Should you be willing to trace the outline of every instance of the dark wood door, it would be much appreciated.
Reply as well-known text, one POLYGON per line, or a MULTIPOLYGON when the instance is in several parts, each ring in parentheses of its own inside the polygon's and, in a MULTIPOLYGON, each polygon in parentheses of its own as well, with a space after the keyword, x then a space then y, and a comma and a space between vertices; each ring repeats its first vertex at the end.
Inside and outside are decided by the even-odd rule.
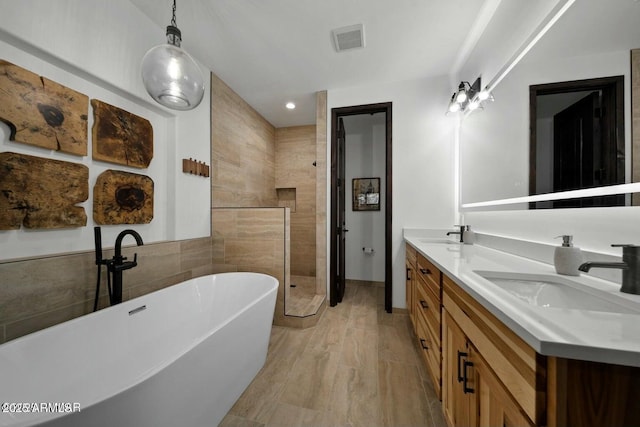
POLYGON ((334 306, 341 301, 345 290, 345 274, 344 243, 347 230, 344 217, 344 213, 347 208, 346 189, 351 182, 345 182, 345 150, 346 142, 344 132, 344 125, 340 119, 345 116, 383 112, 386 116, 386 125, 385 129, 386 149, 385 209, 385 310, 391 314, 392 310, 392 216, 392 103, 380 103, 347 107, 333 108, 331 112, 331 191, 329 241, 330 245, 329 266, 329 288, 330 306, 334 306))
MULTIPOLYGON (((599 92, 593 92, 554 116, 553 124, 554 128, 553 132, 554 137, 553 150, 554 155, 553 184, 553 191, 556 192, 590 188, 594 186, 595 169, 594 148, 601 146, 595 140, 600 137, 600 123, 598 115, 599 109, 599 92)), ((555 201, 552 205, 557 208, 580 207, 582 201, 578 199, 555 201)))
POLYGON ((594 183, 594 138, 598 138, 599 132, 595 127, 599 128, 598 119, 594 117, 598 111, 599 97, 598 92, 594 92, 554 116, 554 163, 553 188, 554 192, 572 190, 592 187, 594 183))
POLYGON ((343 119, 339 118, 338 122, 337 145, 338 154, 337 157, 337 207, 337 221, 338 225, 336 234, 337 244, 337 259, 335 260, 337 267, 336 287, 337 291, 337 302, 341 302, 343 298, 345 290, 345 245, 347 229, 346 228, 345 212, 346 186, 345 178, 346 174, 345 170, 346 152, 345 148, 346 140, 343 119))

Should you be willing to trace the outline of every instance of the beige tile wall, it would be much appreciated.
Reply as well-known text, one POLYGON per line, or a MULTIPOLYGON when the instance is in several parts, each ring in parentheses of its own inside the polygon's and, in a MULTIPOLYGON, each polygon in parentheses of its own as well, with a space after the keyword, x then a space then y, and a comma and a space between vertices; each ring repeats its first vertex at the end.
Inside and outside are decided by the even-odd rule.
MULTIPOLYGON (((0 343, 28 334, 89 313, 93 310, 97 273, 94 251, 84 251, 70 254, 65 254, 0 263, 0 343)), ((123 248, 123 255, 132 259, 134 253, 138 253, 138 267, 123 272, 123 300, 131 299, 192 278, 212 273, 212 241, 209 237, 189 240, 148 244, 140 247, 130 246, 123 248)), ((100 307, 105 307, 108 303, 106 283, 106 268, 102 267, 102 277, 100 307)), ((104 251, 103 258, 111 258, 114 252, 110 249, 104 251)))
MULTIPOLYGON (((266 248, 259 214, 253 213, 255 223, 247 223, 245 228, 238 229, 237 218, 218 212, 218 208, 266 208, 279 206, 291 208, 295 213, 291 214, 292 240, 286 243, 292 247, 284 257, 296 257, 285 262, 298 274, 316 276, 317 289, 323 296, 326 292, 326 254, 317 252, 316 247, 326 251, 326 208, 325 170, 326 164, 326 91, 317 93, 318 118, 315 125, 281 129, 276 129, 263 118, 219 78, 212 74, 211 79, 212 94, 211 133, 212 173, 211 177, 212 195, 213 270, 217 272, 238 270, 257 271, 266 267, 261 262, 269 263, 263 253, 266 248), (241 253, 251 254, 258 248, 262 249, 250 266, 241 267, 246 260, 241 253), (277 141, 292 150, 290 154, 281 151, 280 168, 277 164, 277 141), (247 241, 227 241, 223 235, 233 231, 247 235, 233 238, 247 241), (281 192, 282 200, 278 199, 276 188, 287 188, 291 190, 281 192), (319 201, 322 205, 320 212, 315 207, 319 201), (316 169, 312 165, 314 160, 318 162, 316 169), (296 147, 295 142, 302 143, 302 147, 296 147), (291 197, 294 190, 296 194, 295 201, 291 197), (249 241, 257 242, 253 246, 249 241)), ((295 319, 285 318, 283 306, 277 305, 275 324, 303 327, 313 324, 318 320, 313 318, 295 319)), ((290 291, 288 286, 281 286, 278 304, 284 304, 285 294, 290 291)), ((277 277, 286 276, 285 283, 289 284, 289 267, 277 277)))
MULTIPOLYGON (((295 211, 291 213, 291 275, 316 276, 316 168, 313 164, 316 160, 316 125, 276 128, 276 160, 276 189, 295 189, 295 211)), ((279 200, 280 205, 289 204, 289 200, 279 200)), ((280 196, 284 192, 278 192, 280 196)))
POLYGON ((228 271, 248 271, 268 274, 276 278, 280 283, 276 305, 274 323, 281 325, 285 324, 285 301, 289 294, 290 272, 290 239, 289 232, 290 210, 286 208, 216 208, 212 209, 212 224, 214 247, 213 270, 217 272, 228 271))
POLYGON ((212 207, 268 207, 277 206, 275 183, 275 128, 268 122, 212 72, 211 77, 212 100, 211 107, 211 121, 212 157, 211 161, 212 207))
POLYGON ((327 190, 326 186, 327 180, 327 98, 327 91, 321 91, 316 93, 316 199, 316 293, 320 295, 326 295, 327 273, 327 247, 326 243, 327 229, 327 190))

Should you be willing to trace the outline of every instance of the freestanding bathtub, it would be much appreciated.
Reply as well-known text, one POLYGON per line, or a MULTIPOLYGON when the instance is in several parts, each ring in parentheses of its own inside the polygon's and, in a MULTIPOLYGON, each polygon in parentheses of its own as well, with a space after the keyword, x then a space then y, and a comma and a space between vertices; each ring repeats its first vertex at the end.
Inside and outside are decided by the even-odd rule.
POLYGON ((17 339, 0 346, 0 426, 86 427, 91 426, 172 427, 183 426, 216 427, 265 363, 278 285, 276 278, 256 273, 225 273, 196 278, 17 339))

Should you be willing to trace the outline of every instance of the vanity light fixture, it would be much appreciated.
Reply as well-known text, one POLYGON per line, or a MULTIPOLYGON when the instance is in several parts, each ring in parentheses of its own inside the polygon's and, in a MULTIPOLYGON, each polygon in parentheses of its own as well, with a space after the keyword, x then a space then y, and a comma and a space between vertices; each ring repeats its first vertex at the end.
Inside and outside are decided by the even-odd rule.
POLYGON ((494 98, 491 92, 486 88, 480 91, 473 97, 468 106, 468 110, 472 111, 478 108, 484 108, 485 102, 493 102, 494 98))
POLYGON ((456 101, 456 93, 454 93, 451 98, 447 112, 447 114, 450 113, 456 113, 460 111, 461 109, 461 104, 456 101))
POLYGON ((167 43, 151 48, 144 56, 142 60, 142 79, 146 90, 155 101, 166 107, 176 110, 190 110, 198 106, 203 98, 204 92, 204 79, 199 66, 189 54, 181 48, 181 32, 176 25, 176 0, 174 0, 171 23, 166 29, 167 43))
POLYGON ((462 112, 470 112, 479 109, 483 109, 485 102, 495 100, 487 88, 481 90, 481 79, 479 76, 472 85, 466 81, 460 82, 458 89, 452 96, 446 114, 462 112))

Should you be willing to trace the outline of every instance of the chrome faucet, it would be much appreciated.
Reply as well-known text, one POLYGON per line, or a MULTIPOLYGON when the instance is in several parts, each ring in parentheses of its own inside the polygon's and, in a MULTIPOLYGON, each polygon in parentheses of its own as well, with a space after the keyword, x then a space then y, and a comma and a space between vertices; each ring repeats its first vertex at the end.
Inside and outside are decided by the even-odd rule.
POLYGON ((129 229, 123 231, 117 236, 115 244, 115 254, 112 260, 108 264, 108 269, 113 277, 113 289, 110 303, 113 305, 118 304, 122 302, 122 271, 137 267, 137 253, 135 253, 133 261, 124 261, 128 258, 122 256, 121 251, 122 240, 127 235, 132 235, 135 239, 138 246, 143 246, 143 241, 141 237, 136 231, 129 229))
POLYGON ((463 235, 464 231, 468 231, 469 230, 469 226, 467 225, 455 225, 455 227, 459 227, 460 231, 451 231, 446 233, 447 236, 449 236, 453 234, 459 234, 460 236, 459 242, 462 243, 464 242, 463 237, 463 235))
POLYGON ((620 291, 626 293, 640 295, 640 246, 625 244, 612 244, 611 247, 622 247, 623 254, 622 257, 622 262, 586 262, 579 266, 579 271, 587 272, 592 268, 617 268, 622 270, 622 285, 620 291))

